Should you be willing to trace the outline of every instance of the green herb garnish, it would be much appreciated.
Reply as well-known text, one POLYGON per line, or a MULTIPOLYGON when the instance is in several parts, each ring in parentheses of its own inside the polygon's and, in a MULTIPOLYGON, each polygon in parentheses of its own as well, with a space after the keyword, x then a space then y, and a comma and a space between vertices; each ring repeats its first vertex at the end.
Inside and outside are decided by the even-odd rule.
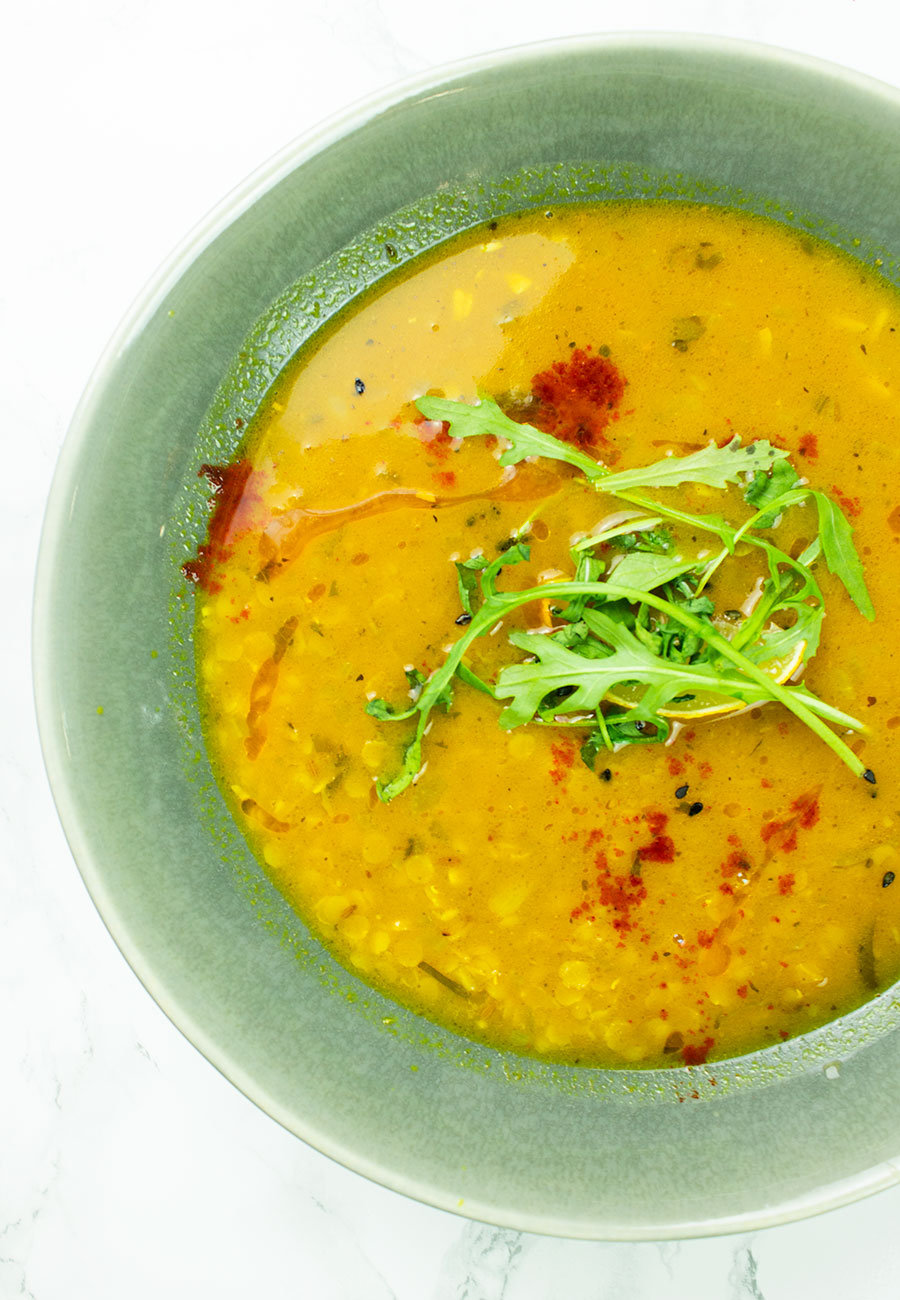
POLYGON ((711 446, 685 457, 669 457, 645 467, 611 473, 582 452, 529 425, 512 421, 492 399, 484 395, 476 406, 425 396, 417 404, 425 418, 449 422, 454 438, 497 436, 509 444, 499 458, 504 467, 536 455, 569 463, 595 489, 648 512, 581 540, 571 549, 574 577, 519 591, 500 591, 496 584, 502 570, 529 559, 529 546, 516 540, 493 562, 481 556, 456 564, 463 631, 441 667, 426 680, 415 674, 412 705, 401 712, 378 698, 366 710, 381 721, 417 718, 416 730, 406 748, 400 773, 376 785, 382 801, 390 801, 417 779, 423 769, 423 741, 435 706, 450 708, 456 678, 506 704, 497 720, 504 729, 532 723, 586 729, 581 757, 592 767, 601 750, 636 743, 657 743, 669 737, 673 717, 716 715, 771 701, 779 702, 809 727, 857 775, 873 780, 868 770, 832 726, 861 732, 862 723, 816 697, 805 685, 789 683, 818 649, 825 602, 811 567, 820 555, 866 618, 875 617, 848 522, 836 504, 824 494, 804 486, 782 450, 764 441, 711 446), (741 542, 761 549, 769 572, 750 614, 732 618, 725 630, 703 588, 741 542), (482 680, 464 660, 469 648, 515 609, 536 600, 553 602, 557 625, 544 634, 511 631, 508 643, 526 657, 502 667, 493 683, 482 680), (696 515, 643 496, 639 489, 676 487, 688 484, 724 489, 737 484, 756 513, 738 528, 720 515, 696 515), (786 554, 765 536, 787 509, 809 501, 816 505, 819 532, 798 559, 786 554), (696 561, 676 553, 672 524, 715 535, 722 549, 710 559, 696 561), (601 546, 623 551, 609 567, 594 553, 601 546))

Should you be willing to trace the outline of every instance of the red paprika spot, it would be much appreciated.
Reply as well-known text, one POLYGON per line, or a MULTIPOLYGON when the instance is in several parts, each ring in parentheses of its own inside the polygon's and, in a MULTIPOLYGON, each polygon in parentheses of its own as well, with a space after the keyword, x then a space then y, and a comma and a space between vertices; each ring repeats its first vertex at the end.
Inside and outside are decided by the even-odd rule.
POLYGON ((836 485, 832 485, 832 494, 838 502, 845 513, 851 516, 858 516, 861 511, 861 503, 859 497, 851 497, 840 490, 836 485))
POLYGON ((549 774, 555 785, 562 782, 572 767, 575 759, 576 750, 573 744, 561 742, 551 745, 551 754, 553 761, 549 774))
POLYGON ((710 1051, 714 1045, 714 1038, 708 1037, 700 1045, 686 1044, 682 1049, 681 1055, 684 1061, 685 1065, 701 1065, 705 1063, 708 1057, 710 1051))
POLYGON ((609 447, 609 442, 603 433, 622 397, 626 382, 614 364, 606 358, 592 353, 590 347, 583 349, 575 349, 567 359, 555 363, 547 370, 536 374, 532 380, 532 394, 539 404, 536 413, 529 412, 529 422, 560 439, 586 448, 609 447))
POLYGON ((807 829, 817 823, 820 813, 817 794, 811 792, 800 796, 791 805, 792 810, 799 814, 801 827, 807 829))
POLYGON ((750 866, 741 850, 734 850, 729 855, 725 862, 721 864, 720 871, 725 880, 737 875, 744 874, 750 870, 750 866))
POLYGON ((427 446, 429 455, 435 461, 442 462, 447 459, 451 451, 456 450, 460 444, 458 440, 454 440, 448 432, 449 426, 446 422, 425 420, 416 420, 416 434, 420 441, 427 446))
POLYGON ((654 838, 649 844, 638 849, 641 861, 652 862, 673 862, 675 855, 675 848, 673 840, 667 836, 660 835, 654 838))
POLYGON ((859 497, 848 497, 847 493, 844 493, 837 484, 831 484, 831 493, 834 498, 846 515, 858 515, 862 509, 859 497))
POLYGON ((259 495, 249 489, 253 466, 249 460, 242 459, 226 466, 201 465, 197 477, 206 476, 214 491, 213 506, 206 542, 198 546, 197 558, 182 565, 182 571, 187 579, 198 584, 210 593, 220 590, 221 585, 214 577, 215 567, 227 559, 230 553, 230 544, 237 532, 249 522, 247 517, 253 506, 259 504, 259 495))

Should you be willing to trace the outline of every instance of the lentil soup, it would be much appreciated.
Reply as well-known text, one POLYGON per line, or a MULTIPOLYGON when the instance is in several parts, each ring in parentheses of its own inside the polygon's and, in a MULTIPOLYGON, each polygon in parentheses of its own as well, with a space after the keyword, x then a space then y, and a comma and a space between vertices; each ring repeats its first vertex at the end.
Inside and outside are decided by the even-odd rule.
MULTIPOLYGON (((197 661, 209 748, 236 818, 273 880, 339 959, 365 981, 456 1031, 502 1048, 596 1066, 685 1064, 733 1056, 800 1034, 857 1006, 900 975, 899 824, 891 776, 900 766, 900 707, 892 632, 898 622, 900 302, 876 273, 825 245, 765 219, 699 205, 604 204, 508 217, 454 240, 357 302, 292 362, 261 410, 234 465, 206 469, 218 493, 208 541, 185 571, 198 582, 197 661), (653 493, 667 517, 634 524, 634 500, 605 500, 570 463, 540 455, 501 465, 502 438, 457 436, 455 422, 426 417, 416 404, 426 394, 476 404, 479 394, 614 473, 726 446, 765 448, 795 469, 790 506, 758 524, 783 556, 807 561, 827 610, 814 658, 811 633, 760 664, 773 681, 830 703, 845 761, 784 704, 681 691, 648 727, 640 718, 643 687, 621 683, 592 718, 607 744, 584 745, 586 718, 556 725, 546 697, 539 717, 517 726, 482 686, 557 637, 579 538, 611 582, 629 547, 645 556, 675 517, 747 520, 752 496, 697 480, 653 493), (476 582, 503 556, 498 590, 547 586, 549 597, 517 606, 475 641, 410 759, 416 702, 478 613, 476 582), (850 524, 876 616, 873 624, 813 545, 825 492, 850 524), (620 731, 608 736, 609 699, 619 707, 620 731), (402 786, 390 783, 404 764, 416 771, 402 786), (509 632, 531 639, 511 650, 509 632)), ((657 549, 693 569, 686 601, 727 637, 749 624, 767 581, 766 551, 743 540, 698 580, 720 542, 674 524, 657 549)), ((774 648, 816 602, 804 593, 767 634, 774 648)), ((659 618, 632 630, 656 646, 672 625, 659 618)))

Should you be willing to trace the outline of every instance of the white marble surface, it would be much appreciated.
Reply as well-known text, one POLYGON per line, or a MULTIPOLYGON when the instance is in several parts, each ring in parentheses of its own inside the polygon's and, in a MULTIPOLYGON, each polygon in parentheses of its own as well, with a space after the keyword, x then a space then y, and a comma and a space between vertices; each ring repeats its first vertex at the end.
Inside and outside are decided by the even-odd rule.
POLYGON ((120 957, 82 887, 59 827, 41 763, 31 705, 28 624, 34 564, 45 496, 68 420, 90 370, 121 315, 172 246, 228 191, 263 160, 325 116, 402 77, 478 51, 591 30, 681 30, 741 36, 815 53, 900 85, 900 18, 892 0, 631 0, 628 8, 601 0, 570 0, 564 5, 525 0, 454 0, 452 7, 415 0, 51 0, 5 13, 0 109, 6 179, 0 215, 5 256, 0 283, 0 349, 3 401, 0 539, 3 603, 0 693, 0 1296, 52 1300, 223 1300, 251 1296, 323 1300, 775 1300, 900 1295, 900 1188, 815 1220, 736 1238, 636 1246, 567 1242, 488 1228, 406 1200, 332 1163, 277 1127, 213 1070, 160 1013, 120 957))

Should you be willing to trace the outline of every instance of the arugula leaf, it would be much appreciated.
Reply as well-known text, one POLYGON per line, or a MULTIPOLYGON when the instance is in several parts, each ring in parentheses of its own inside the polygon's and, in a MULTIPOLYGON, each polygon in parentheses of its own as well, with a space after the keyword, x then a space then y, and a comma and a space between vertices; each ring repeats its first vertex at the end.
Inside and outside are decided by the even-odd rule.
POLYGON ((818 512, 820 536, 824 557, 829 571, 841 581, 859 610, 868 621, 874 620, 875 612, 865 582, 863 568, 852 539, 852 528, 838 505, 822 492, 817 491, 812 494, 818 512))
MULTIPOLYGON (((411 667, 404 670, 406 678, 410 688, 409 695, 415 705, 421 696, 423 690, 429 680, 419 668, 411 667)), ((448 682, 434 699, 433 706, 440 705, 449 711, 452 702, 452 685, 448 682)), ((379 700, 372 702, 385 707, 389 712, 389 716, 393 719, 399 716, 390 711, 390 706, 379 700)))
POLYGON ((630 531, 611 534, 603 539, 610 545, 629 551, 635 550, 661 554, 666 554, 671 551, 674 545, 674 541, 671 530, 667 527, 655 528, 650 527, 637 531, 630 531))
POLYGON ((610 648, 610 653, 588 660, 551 636, 517 632, 510 633, 510 643, 534 656, 534 661, 507 666, 500 670, 494 694, 499 699, 512 699, 498 719, 502 728, 515 728, 541 714, 546 696, 564 689, 571 691, 565 699, 565 713, 595 712, 615 687, 637 683, 648 687, 637 710, 655 723, 658 712, 686 693, 711 694, 747 705, 762 702, 770 697, 767 686, 750 680, 733 671, 671 662, 651 652, 629 629, 597 610, 587 610, 583 619, 590 631, 610 648))
POLYGON ((380 779, 376 781, 376 790, 381 801, 387 803, 408 788, 415 780, 422 769, 422 738, 419 730, 404 752, 404 760, 400 771, 392 780, 385 782, 380 779))
POLYGON ((802 664, 813 658, 818 648, 825 608, 802 604, 795 606, 797 616, 795 621, 788 629, 774 625, 761 633, 758 638, 743 648, 743 652, 755 663, 767 663, 786 660, 796 657, 798 650, 802 647, 802 664))
POLYGON ((430 702, 432 708, 440 706, 446 711, 449 711, 453 702, 453 685, 451 680, 448 680, 434 696, 430 702))
POLYGON ((787 460, 782 459, 774 462, 768 470, 761 470, 757 472, 744 493, 744 498, 748 503, 760 509, 770 504, 800 483, 800 477, 787 460))
POLYGON ((597 581, 605 568, 604 563, 596 557, 589 554, 582 550, 576 552, 572 550, 573 558, 576 558, 576 580, 588 582, 597 581))
POLYGON ((476 405, 428 396, 417 399, 416 404, 420 412, 429 420, 438 420, 448 423, 454 438, 480 437, 491 434, 510 442, 510 447, 500 456, 500 465, 505 466, 512 465, 533 456, 563 461, 581 470, 591 480, 608 472, 587 455, 528 424, 516 422, 506 415, 495 401, 487 395, 481 395, 476 405))
POLYGON ((510 633, 510 643, 535 655, 534 662, 502 667, 492 694, 498 699, 513 699, 500 715, 499 724, 510 728, 540 717, 548 698, 565 693, 566 714, 593 714, 599 727, 605 725, 613 743, 647 741, 668 733, 669 725, 658 711, 687 692, 708 692, 744 705, 776 700, 782 703, 827 744, 857 776, 865 774, 865 766, 844 740, 828 727, 823 719, 849 729, 862 730, 860 722, 821 702, 806 689, 783 686, 695 614, 653 593, 607 583, 558 582, 514 592, 497 592, 495 580, 500 563, 495 560, 482 575, 483 604, 442 665, 429 679, 414 709, 420 715, 415 736, 406 749, 401 772, 389 782, 378 782, 378 796, 387 802, 412 784, 421 770, 422 743, 432 708, 442 699, 470 644, 514 609, 536 600, 596 597, 604 603, 604 610, 585 608, 581 620, 606 650, 596 657, 577 652, 577 636, 570 647, 559 637, 517 632, 510 633), (640 642, 622 620, 607 614, 605 601, 642 603, 670 617, 707 642, 724 663, 672 664, 640 642), (647 687, 635 708, 611 727, 601 719, 600 706, 611 688, 636 682, 647 687), (648 733, 636 724, 648 721, 654 731, 648 733))
POLYGON ((796 571, 787 574, 787 583, 780 574, 765 584, 759 604, 733 638, 733 643, 757 663, 799 658, 800 664, 806 664, 818 651, 825 614, 825 607, 820 589, 810 573, 805 583, 798 581, 796 571), (770 615, 781 619, 780 623, 774 622, 770 615), (777 585, 780 577, 784 585, 777 585))
MULTIPOLYGON (((658 652, 671 661, 683 663, 709 662, 716 656, 703 636, 687 629, 673 620, 669 621, 656 627, 655 635, 659 648, 658 652)), ((711 630, 715 630, 712 618, 716 608, 706 596, 694 596, 686 584, 679 583, 669 596, 683 613, 692 615, 711 630)))
POLYGON ((600 490, 617 494, 639 487, 677 487, 689 482, 722 489, 728 485, 737 483, 747 474, 766 468, 787 456, 787 452, 764 441, 752 442, 742 446, 740 439, 736 437, 721 448, 713 443, 697 452, 684 457, 668 457, 651 465, 609 474, 600 486, 600 490))
POLYGON ((456 562, 457 579, 460 601, 463 611, 469 615, 473 615, 479 602, 480 583, 477 575, 489 566, 486 557, 478 556, 465 561, 456 562))
POLYGON ((579 451, 533 428, 510 420, 491 398, 483 397, 477 406, 424 397, 417 405, 428 418, 449 421, 457 438, 494 434, 511 444, 501 455, 502 465, 540 454, 577 467, 592 486, 652 513, 586 536, 571 548, 575 577, 518 591, 501 591, 496 584, 504 568, 529 560, 529 546, 518 540, 492 562, 481 556, 456 564, 459 595, 468 623, 444 662, 426 681, 418 669, 407 674, 414 693, 413 707, 397 713, 382 699, 370 701, 366 711, 385 722, 418 716, 415 734, 407 744, 400 773, 376 786, 382 800, 390 800, 421 776, 423 742, 434 707, 451 707, 454 677, 505 703, 499 725, 512 728, 529 722, 590 728, 581 756, 591 767, 601 747, 664 741, 671 731, 667 715, 698 699, 702 711, 724 712, 770 701, 779 702, 819 736, 856 775, 872 776, 833 727, 861 731, 860 722, 816 697, 806 686, 782 684, 775 673, 806 662, 818 648, 824 612, 822 595, 811 568, 821 554, 867 618, 874 616, 848 521, 827 495, 802 486, 784 451, 764 442, 710 446, 684 458, 669 457, 651 466, 611 474, 579 451), (713 604, 702 588, 742 541, 763 551, 769 573, 750 615, 719 631, 713 604), (481 680, 464 661, 469 647, 520 606, 539 600, 556 602, 557 627, 540 633, 512 631, 508 642, 529 658, 501 667, 495 685, 481 680), (696 515, 640 496, 635 487, 675 487, 685 481, 722 489, 743 482, 745 499, 757 512, 738 528, 718 514, 696 515), (785 509, 813 500, 818 510, 819 532, 797 560, 754 531, 768 529, 785 509), (718 536, 723 551, 705 564, 673 553, 674 537, 662 520, 718 536), (608 574, 593 548, 618 541, 625 554, 608 574))
POLYGON ((365 713, 381 721, 399 721, 411 716, 415 712, 414 708, 403 711, 398 711, 389 703, 381 698, 376 698, 366 702, 365 713))
POLYGON ((610 571, 610 580, 631 587, 643 588, 649 591, 662 586, 682 575, 703 567, 696 559, 685 560, 682 556, 671 557, 650 552, 632 551, 625 555, 610 571))
POLYGON ((658 527, 662 524, 662 518, 635 514, 630 516, 623 522, 598 528, 578 541, 573 548, 573 552, 592 548, 599 544, 608 545, 628 551, 635 549, 667 554, 674 544, 671 531, 667 526, 658 527))
POLYGON ((625 744, 639 744, 664 743, 670 733, 670 726, 663 717, 655 717, 650 725, 642 719, 635 719, 633 712, 628 714, 623 713, 609 715, 606 721, 611 747, 615 748, 625 744))
POLYGON ((418 668, 412 667, 404 670, 410 689, 410 696, 415 701, 421 693, 422 688, 427 680, 425 674, 418 668))
POLYGON ((494 689, 481 678, 467 665, 463 661, 457 665, 456 673, 460 680, 494 699, 494 689))
POLYGON ((590 732, 587 738, 580 747, 580 757, 587 767, 593 771, 597 755, 604 749, 609 747, 607 740, 608 732, 598 726, 590 732))

